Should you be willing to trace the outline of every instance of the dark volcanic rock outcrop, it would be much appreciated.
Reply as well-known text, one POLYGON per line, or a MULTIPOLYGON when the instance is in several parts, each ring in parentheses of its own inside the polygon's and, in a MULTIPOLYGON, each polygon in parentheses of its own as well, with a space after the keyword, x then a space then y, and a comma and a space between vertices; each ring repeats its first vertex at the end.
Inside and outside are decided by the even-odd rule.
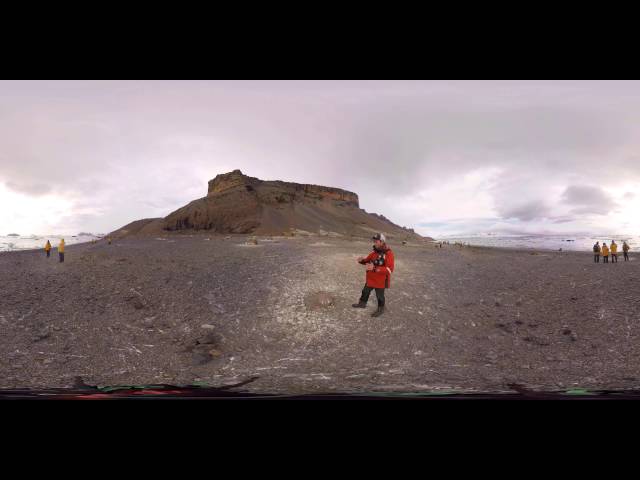
POLYGON ((368 213, 359 208, 358 194, 337 188, 279 181, 266 181, 244 175, 239 169, 228 173, 219 175, 209 182, 207 196, 194 201, 170 214, 162 221, 154 220, 139 231, 161 228, 168 231, 203 230, 219 233, 270 235, 315 233, 333 236, 358 237, 370 236, 373 232, 382 231, 390 237, 423 239, 413 231, 394 224, 383 216, 368 213))
POLYGON ((277 204, 294 202, 311 203, 321 200, 333 200, 347 205, 359 207, 358 197, 355 193, 335 188, 313 185, 276 181, 263 181, 257 178, 244 175, 239 169, 232 172, 219 175, 209 182, 208 197, 215 197, 235 191, 247 192, 256 196, 261 203, 268 204, 277 204))

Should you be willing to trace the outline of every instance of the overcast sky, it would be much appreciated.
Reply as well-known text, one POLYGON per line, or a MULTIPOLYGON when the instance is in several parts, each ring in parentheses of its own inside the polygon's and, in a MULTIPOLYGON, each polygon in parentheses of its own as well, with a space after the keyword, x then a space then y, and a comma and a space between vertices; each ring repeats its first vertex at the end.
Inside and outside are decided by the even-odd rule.
POLYGON ((614 233, 638 235, 640 224, 640 82, 572 81, 289 81, 1 81, 0 90, 0 234, 107 233, 135 219, 164 216, 192 200, 206 195, 208 179, 237 168, 254 177, 338 187, 358 193, 361 207, 429 236, 486 232, 507 233, 614 233))

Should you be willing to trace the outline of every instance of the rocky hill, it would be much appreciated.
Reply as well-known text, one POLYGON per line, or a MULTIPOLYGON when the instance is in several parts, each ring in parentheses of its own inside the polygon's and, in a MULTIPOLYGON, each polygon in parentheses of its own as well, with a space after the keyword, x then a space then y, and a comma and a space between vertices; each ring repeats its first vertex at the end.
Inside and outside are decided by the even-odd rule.
POLYGON ((139 220, 113 233, 118 236, 137 234, 155 234, 165 231, 208 231, 214 233, 227 233, 265 235, 295 235, 316 234, 337 237, 369 237, 375 232, 384 232, 390 239, 413 240, 429 240, 409 229, 396 225, 384 216, 370 213, 360 208, 357 194, 337 188, 279 181, 266 181, 244 175, 239 169, 228 173, 219 175, 209 182, 207 196, 193 201, 164 218, 139 220))

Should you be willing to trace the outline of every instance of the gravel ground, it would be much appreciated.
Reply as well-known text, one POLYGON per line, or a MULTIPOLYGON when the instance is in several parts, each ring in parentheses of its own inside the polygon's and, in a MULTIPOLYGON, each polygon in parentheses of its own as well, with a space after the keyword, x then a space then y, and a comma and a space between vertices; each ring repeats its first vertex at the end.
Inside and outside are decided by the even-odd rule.
POLYGON ((370 252, 371 243, 323 237, 259 238, 257 246, 247 242, 247 236, 166 235, 163 239, 141 238, 68 246, 64 265, 57 262, 56 250, 48 260, 41 251, 0 253, 0 388, 70 387, 80 382, 96 386, 156 384, 222 386, 248 381, 241 389, 252 392, 291 393, 391 391, 510 391, 514 384, 540 390, 640 388, 640 265, 632 254, 630 263, 594 264, 590 252, 519 251, 472 247, 409 245, 391 245, 396 257, 396 270, 387 297, 387 313, 372 319, 376 301, 373 292, 367 310, 353 309, 364 283, 364 269, 355 259, 370 252))

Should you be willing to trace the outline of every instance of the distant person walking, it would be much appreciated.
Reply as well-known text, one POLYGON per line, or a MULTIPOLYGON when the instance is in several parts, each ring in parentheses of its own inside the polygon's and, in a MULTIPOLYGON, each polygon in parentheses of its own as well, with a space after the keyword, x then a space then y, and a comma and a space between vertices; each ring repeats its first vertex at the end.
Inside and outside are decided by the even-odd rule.
POLYGON ((59 262, 62 263, 64 262, 65 244, 65 243, 64 239, 61 239, 59 244, 58 247, 59 258, 59 262))
POLYGON ((595 245, 594 243, 593 249, 594 255, 594 261, 595 263, 599 263, 601 248, 599 244, 599 241, 597 241, 595 245))
POLYGON ((384 313, 385 305, 385 289, 390 287, 390 278, 394 268, 394 255, 390 248, 386 245, 386 241, 385 237, 381 232, 373 236, 374 243, 373 250, 367 257, 361 257, 357 259, 358 263, 366 266, 366 283, 363 289, 359 302, 352 305, 355 308, 365 308, 367 304, 371 291, 375 289, 378 303, 378 308, 371 316, 378 317, 384 313))
POLYGON ((47 258, 50 258, 50 252, 52 248, 51 244, 49 240, 48 239, 45 246, 45 250, 47 258))
POLYGON ((608 261, 609 253, 609 249, 606 244, 607 243, 603 242, 602 249, 603 263, 609 263, 608 261))
POLYGON ((612 263, 617 263, 617 245, 614 240, 612 240, 610 246, 611 255, 612 259, 612 263))
POLYGON ((624 240, 622 250, 623 248, 624 261, 629 261, 628 252, 630 248, 626 241, 625 242, 624 240))

